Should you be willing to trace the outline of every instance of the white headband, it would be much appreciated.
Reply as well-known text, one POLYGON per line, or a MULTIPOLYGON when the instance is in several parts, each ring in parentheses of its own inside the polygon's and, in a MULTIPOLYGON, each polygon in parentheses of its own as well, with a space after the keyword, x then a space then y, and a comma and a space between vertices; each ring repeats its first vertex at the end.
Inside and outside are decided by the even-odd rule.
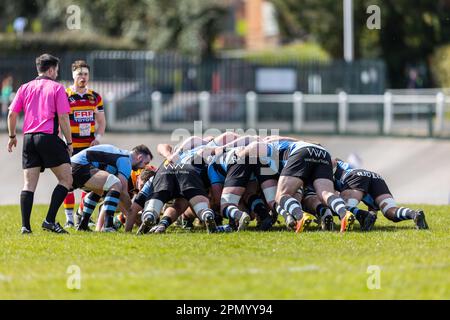
POLYGON ((73 71, 73 76, 74 80, 75 78, 78 74, 79 73, 85 73, 89 74, 89 69, 85 67, 80 67, 82 68, 77 68, 77 69, 73 71))

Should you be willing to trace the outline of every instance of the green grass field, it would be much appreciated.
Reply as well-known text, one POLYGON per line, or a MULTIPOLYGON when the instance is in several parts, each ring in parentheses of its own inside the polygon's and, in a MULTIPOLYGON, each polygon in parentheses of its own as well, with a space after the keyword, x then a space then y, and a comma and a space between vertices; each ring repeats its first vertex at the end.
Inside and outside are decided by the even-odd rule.
MULTIPOLYGON (((26 236, 20 235, 20 215, 18 206, 2 206, 0 210, 0 299, 450 299, 450 206, 424 206, 430 231, 415 231, 412 220, 395 225, 379 215, 375 230, 369 233, 362 233, 358 230, 345 234, 310 231, 300 235, 283 231, 281 226, 270 232, 262 233, 251 230, 239 233, 209 235, 204 232, 191 232, 172 226, 167 234, 157 235, 137 236, 120 232, 116 234, 82 233, 72 231, 70 236, 45 233, 39 229, 47 206, 36 206, 32 217, 34 234, 26 236), (81 290, 67 289, 68 271, 69 265, 78 265, 81 271, 81 290), (366 272, 370 265, 380 266, 380 289, 369 290, 366 283, 371 275, 366 272)), ((64 221, 62 210, 58 216, 60 223, 64 221)))

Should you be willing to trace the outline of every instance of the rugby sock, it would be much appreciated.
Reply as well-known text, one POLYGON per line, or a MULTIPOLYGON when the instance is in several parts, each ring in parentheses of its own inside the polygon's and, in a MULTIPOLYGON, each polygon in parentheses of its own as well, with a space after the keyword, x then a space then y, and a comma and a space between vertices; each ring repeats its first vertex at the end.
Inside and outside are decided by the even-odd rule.
POLYGON ((96 194, 92 192, 90 194, 83 199, 82 204, 83 202, 83 207, 82 218, 80 224, 81 227, 86 228, 88 227, 90 218, 96 206, 100 200, 101 199, 101 195, 96 194))
POLYGON ((84 191, 81 192, 81 197, 80 204, 78 208, 78 214, 82 215, 83 209, 83 205, 84 207, 83 201, 85 197, 88 193, 84 191))
POLYGON ((253 196, 249 197, 248 204, 249 209, 250 207, 250 212, 254 212, 261 220, 261 221, 265 219, 269 216, 269 211, 263 200, 260 196, 256 195, 251 195, 253 196))
POLYGON ((317 216, 321 218, 326 212, 326 211, 328 208, 328 207, 324 205, 321 202, 318 206, 317 204, 315 211, 317 216))
POLYGON ((114 214, 120 201, 120 192, 113 190, 109 190, 111 191, 108 191, 105 197, 104 203, 105 217, 105 228, 112 228, 113 226, 113 222, 114 214))
POLYGON ((73 213, 75 202, 75 197, 73 192, 68 192, 68 193, 65 199, 64 200, 64 207, 66 218, 66 222, 70 222, 72 223, 74 222, 73 217, 73 213))
POLYGON ((34 196, 34 192, 28 191, 22 191, 20 197, 20 203, 22 219, 22 226, 26 228, 31 231, 30 220, 33 203, 34 196))
POLYGON ((346 211, 346 208, 345 203, 342 198, 338 197, 339 196, 332 195, 327 199, 327 203, 328 207, 342 219, 345 217, 347 209, 346 211))
POLYGON ((224 208, 223 212, 224 216, 225 217, 230 220, 231 219, 239 219, 241 211, 234 205, 228 205, 228 206, 224 208))
POLYGON ((167 229, 172 223, 172 219, 170 217, 166 216, 162 217, 160 223, 158 223, 162 225, 167 229))
POLYGON ((277 213, 279 214, 286 220, 288 213, 288 212, 284 210, 281 206, 276 203, 275 202, 274 206, 277 213))
POLYGON ((360 209, 356 207, 347 207, 347 210, 353 213, 356 219, 359 220, 360 220, 363 213, 363 210, 360 209))
POLYGON ((59 184, 55 187, 55 188, 52 194, 51 200, 48 212, 47 211, 46 221, 49 223, 55 223, 55 220, 58 210, 66 197, 69 190, 65 187, 59 184))
POLYGON ((293 197, 291 196, 285 195, 281 197, 279 205, 283 210, 287 211, 287 213, 291 215, 297 220, 301 220, 303 216, 303 213, 301 204, 293 197))
POLYGON ((395 218, 397 221, 395 222, 414 219, 415 213, 416 212, 408 208, 402 207, 400 207, 396 209, 395 214, 395 218))
POLYGON ((214 220, 214 211, 211 209, 207 208, 202 211, 200 217, 201 215, 201 219, 204 223, 206 221, 206 217, 207 215, 211 215, 213 218, 214 220))

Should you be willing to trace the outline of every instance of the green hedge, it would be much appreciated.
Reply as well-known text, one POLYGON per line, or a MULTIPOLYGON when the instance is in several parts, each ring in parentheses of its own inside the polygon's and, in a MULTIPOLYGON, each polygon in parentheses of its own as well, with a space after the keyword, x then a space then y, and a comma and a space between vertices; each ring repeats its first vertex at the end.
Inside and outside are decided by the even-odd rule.
POLYGON ((431 59, 431 69, 434 79, 438 86, 445 88, 450 88, 450 45, 446 45, 437 49, 433 55, 431 59))
POLYGON ((126 50, 139 49, 134 43, 126 40, 107 37, 96 34, 90 34, 72 31, 56 33, 26 33, 20 37, 10 33, 6 33, 0 34, 0 45, 2 53, 49 51, 52 52, 77 51, 92 50, 126 50))
POLYGON ((322 47, 315 43, 306 42, 304 43, 298 43, 287 45, 281 47, 255 52, 249 52, 245 54, 245 58, 250 61, 263 64, 284 63, 289 63, 296 62, 300 63, 305 62, 316 62, 323 63, 328 62, 332 59, 329 54, 322 47))

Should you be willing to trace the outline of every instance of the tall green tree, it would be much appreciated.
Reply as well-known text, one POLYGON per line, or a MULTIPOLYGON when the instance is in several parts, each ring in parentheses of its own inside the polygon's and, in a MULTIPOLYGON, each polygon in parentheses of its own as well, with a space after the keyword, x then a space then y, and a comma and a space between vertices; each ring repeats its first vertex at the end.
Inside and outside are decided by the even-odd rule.
MULTIPOLYGON (((406 73, 408 66, 421 65, 429 66, 429 58, 437 46, 450 42, 450 0, 397 0, 393 1, 385 0, 354 0, 355 34, 355 52, 356 58, 380 58, 385 60, 387 64, 391 86, 400 88, 406 86, 406 73), (369 16, 366 11, 369 5, 378 5, 381 10, 381 30, 369 30, 366 25, 369 16)), ((289 42, 293 39, 315 39, 335 58, 341 59, 343 55, 342 43, 343 39, 343 0, 325 0, 321 1, 307 0, 271 0, 276 6, 284 40, 289 42)), ((427 85, 433 85, 429 81, 427 85)))

